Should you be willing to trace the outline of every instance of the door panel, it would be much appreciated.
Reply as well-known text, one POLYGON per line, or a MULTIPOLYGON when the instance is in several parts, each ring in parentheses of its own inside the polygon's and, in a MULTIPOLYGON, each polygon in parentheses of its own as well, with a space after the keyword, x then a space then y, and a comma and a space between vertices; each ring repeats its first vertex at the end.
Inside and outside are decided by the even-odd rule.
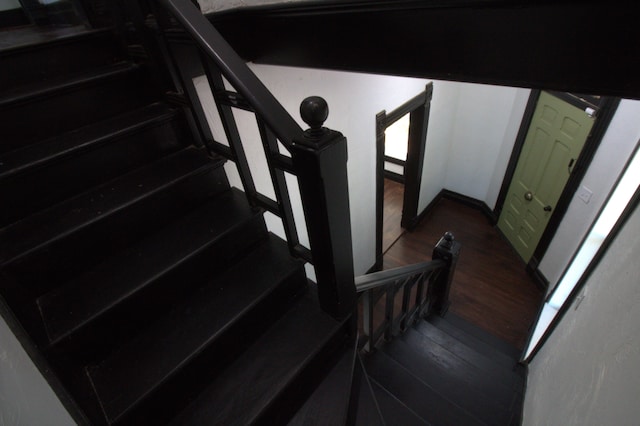
POLYGON ((525 262, 529 261, 543 233, 555 206, 571 173, 571 166, 578 157, 593 125, 594 119, 580 109, 546 92, 541 92, 508 192, 499 221, 498 226, 508 239, 525 262))

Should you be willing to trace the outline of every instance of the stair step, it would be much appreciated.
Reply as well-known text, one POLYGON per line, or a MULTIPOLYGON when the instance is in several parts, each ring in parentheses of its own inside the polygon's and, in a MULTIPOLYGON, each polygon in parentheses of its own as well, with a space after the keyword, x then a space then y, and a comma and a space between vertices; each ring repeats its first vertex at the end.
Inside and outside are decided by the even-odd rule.
POLYGON ((157 100, 157 95, 153 94, 148 80, 139 66, 127 62, 123 62, 72 76, 66 76, 56 79, 39 82, 4 93, 0 97, 0 112, 3 117, 3 137, 0 147, 0 152, 12 151, 72 130, 121 114, 126 111, 141 107, 157 100))
POLYGON ((175 117, 175 111, 162 104, 153 104, 145 107, 65 134, 0 156, 0 198, 13 207, 0 212, 0 227, 4 226, 41 209, 127 172, 177 150, 182 143, 175 124, 171 122, 175 117))
MULTIPOLYGON (((507 363, 493 352, 486 351, 479 351, 474 347, 467 345, 468 339, 462 341, 440 328, 441 322, 437 326, 427 321, 420 321, 414 325, 413 330, 425 338, 422 339, 413 333, 407 336, 407 340, 411 340, 416 344, 423 339, 425 347, 434 344, 446 349, 469 364, 474 365, 491 375, 495 380, 512 389, 519 387, 521 382, 520 377, 517 373, 518 367, 516 361, 512 360, 507 363)), ((462 338, 468 337, 463 334, 462 338)))
POLYGON ((64 75, 56 79, 34 82, 25 87, 14 88, 3 92, 0 98, 0 108, 12 107, 38 99, 51 96, 54 94, 93 83, 102 80, 129 73, 138 68, 135 64, 125 61, 107 66, 97 70, 91 70, 73 75, 64 75))
MULTIPOLYGON (((411 410, 400 401, 392 394, 374 380, 371 380, 372 389, 377 402, 386 424, 390 426, 400 425, 403 426, 429 426, 429 424, 417 414, 411 410)), ((367 426, 367 423, 362 423, 363 426, 367 426)))
POLYGON ((511 344, 492 334, 480 327, 470 322, 451 312, 449 312, 443 319, 450 324, 470 335, 494 349, 498 350, 504 354, 510 359, 519 360, 522 352, 511 344))
MULTIPOLYGON (((122 57, 121 48, 115 37, 111 28, 78 32, 62 37, 50 37, 45 40, 40 39, 34 44, 19 44, 18 35, 14 36, 14 42, 18 44, 10 48, 0 49, 0 61, 3 65, 0 69, 0 92, 16 88, 33 81, 49 80, 65 74, 84 72, 94 68, 107 65, 122 57)), ((15 31, 2 35, 9 38, 15 31)), ((3 40, 3 45, 7 45, 10 40, 3 40)))
POLYGON ((427 318, 426 322, 433 325, 443 332, 448 334, 459 341, 476 351, 483 354, 497 363, 509 369, 513 368, 518 362, 518 357, 511 354, 507 354, 502 350, 500 346, 496 346, 485 342, 475 334, 471 334, 464 329, 453 323, 446 318, 439 317, 434 315, 427 318))
POLYGON ((133 111, 86 126, 30 146, 0 155, 0 179, 4 179, 27 171, 32 168, 41 167, 45 164, 101 144, 110 139, 116 138, 160 122, 167 121, 175 117, 176 112, 164 104, 154 103, 138 110, 133 111))
POLYGON ((481 369, 464 361, 440 346, 424 339, 417 332, 410 330, 402 340, 395 340, 384 346, 381 350, 388 356, 398 362, 424 383, 428 385, 445 398, 451 401, 488 425, 506 425, 510 416, 510 410, 513 398, 513 391, 510 387, 500 386, 499 381, 481 369))
MULTIPOLYGON (((470 426, 484 424, 468 412, 443 396, 432 387, 422 381, 394 359, 380 351, 365 359, 365 368, 370 377, 392 394, 408 408, 428 423, 436 425, 463 425, 470 426)), ((387 421, 393 417, 388 417, 383 408, 383 414, 387 421)))
POLYGON ((363 365, 362 360, 358 355, 356 362, 354 374, 354 382, 352 388, 352 398, 356 398, 355 402, 356 406, 351 408, 355 408, 355 418, 352 423, 346 423, 358 426, 384 426, 385 424, 380 408, 371 383, 363 365))
POLYGON ((216 274, 190 296, 164 317, 98 364, 87 368, 87 372, 109 422, 115 422, 129 415, 129 421, 136 416, 147 419, 152 415, 162 415, 162 409, 166 408, 189 389, 194 390, 198 381, 215 372, 236 355, 234 351, 267 323, 269 316, 276 313, 307 285, 301 263, 289 257, 287 244, 273 235, 236 264, 220 274, 216 274), (153 413, 145 411, 144 405, 136 414, 131 412, 145 398, 153 413), (156 393, 155 399, 148 399, 156 393), (173 378, 177 380, 167 385, 173 378), (164 384, 164 390, 158 388, 164 384))
POLYGON ((187 148, 85 193, 53 206, 20 221, 0 231, 0 263, 10 274, 21 277, 21 292, 28 298, 40 296, 38 285, 47 284, 52 286, 60 280, 68 281, 71 274, 84 270, 93 262, 98 262, 110 253, 126 246, 206 200, 212 195, 229 187, 226 177, 219 166, 220 162, 213 161, 200 150, 193 148, 187 148), (46 283, 41 283, 46 275, 46 283))
MULTIPOLYGON (((186 291, 187 279, 196 280, 206 269, 221 263, 219 259, 232 260, 236 252, 247 248, 267 234, 260 214, 256 215, 251 209, 240 191, 236 190, 219 195, 194 212, 172 223, 144 240, 111 258, 71 282, 40 297, 37 301, 50 342, 54 344, 101 317, 116 317, 107 315, 108 311, 127 301, 135 306, 124 316, 120 308, 118 317, 127 319, 122 326, 130 328, 133 322, 131 318, 141 307, 131 301, 144 302, 144 315, 149 316, 153 305, 159 304, 160 300, 170 301, 177 293, 186 291)), ((117 328, 114 323, 118 318, 101 319, 109 329, 117 328)))
POLYGON ((346 425, 351 391, 357 352, 354 338, 352 343, 345 349, 343 354, 332 369, 294 416, 288 423, 289 426, 301 426, 318 424, 320 418, 322 424, 331 425, 346 425))
POLYGON ((265 424, 281 424, 286 418, 288 411, 295 410, 295 401, 300 397, 305 381, 305 373, 313 370, 317 363, 322 361, 330 347, 344 344, 343 323, 335 320, 321 310, 315 292, 309 292, 249 348, 184 410, 171 424, 180 425, 213 424, 231 424, 246 425, 258 423, 265 424))

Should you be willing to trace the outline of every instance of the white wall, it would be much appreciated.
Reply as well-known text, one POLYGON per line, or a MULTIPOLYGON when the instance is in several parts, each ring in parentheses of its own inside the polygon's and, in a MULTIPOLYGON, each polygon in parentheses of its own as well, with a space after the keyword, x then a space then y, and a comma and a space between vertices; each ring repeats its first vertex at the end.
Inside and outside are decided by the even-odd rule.
MULTIPOLYGON (((302 100, 308 96, 315 95, 322 96, 329 104, 329 117, 324 126, 340 131, 347 137, 349 186, 355 273, 362 274, 375 263, 375 115, 383 110, 391 111, 424 90, 429 80, 286 67, 249 64, 254 72, 304 129, 308 126, 300 119, 299 107, 302 100)), ((258 164, 264 162, 255 122, 251 115, 240 113, 235 116, 245 140, 245 147, 249 161, 258 164)), ((254 179, 259 189, 269 196, 273 194, 267 169, 262 169, 255 172, 254 179)), ((219 119, 213 110, 210 100, 205 102, 210 113, 210 122, 215 138, 221 141, 225 138, 219 131, 219 119)), ((232 166, 228 164, 227 171, 232 185, 241 187, 238 176, 232 166)), ((275 217, 267 216, 270 230, 282 235, 281 227, 275 217)), ((297 226, 302 229, 301 242, 307 242, 299 206, 297 210, 297 226)), ((297 206, 301 203, 296 191, 292 191, 292 203, 297 206)), ((197 84, 204 85, 205 80, 198 80, 197 84)))
POLYGON ((22 7, 21 6, 19 0, 0 0, 0 11, 10 10, 14 9, 18 9, 22 7))
MULTIPOLYGON (((486 202, 490 207, 494 206, 530 91, 522 89, 452 82, 434 81, 433 95, 418 209, 422 211, 443 187, 486 202)), ((299 104, 306 96, 319 95, 327 100, 331 112, 325 126, 342 132, 348 139, 349 160, 348 167, 355 271, 360 275, 374 264, 375 254, 375 115, 382 110, 390 112, 424 90, 430 80, 299 68, 250 64, 250 67, 301 126, 306 127, 299 117, 299 104)), ((250 164, 265 165, 254 117, 250 114, 240 112, 235 115, 243 137, 250 164)), ((212 100, 202 87, 199 93, 209 98, 205 102, 214 136, 218 141, 225 141, 212 100)), ((268 195, 274 196, 266 167, 260 167, 254 177, 258 189, 268 195)), ((307 243, 298 197, 293 197, 298 227, 302 229, 300 242, 307 243)), ((281 224, 277 218, 267 215, 268 228, 283 236, 281 224)), ((232 165, 227 165, 227 171, 233 186, 241 187, 238 175, 232 165)), ((206 80, 196 79, 197 86, 206 86, 206 80)))
POLYGON ((42 375, 37 369, 3 318, 0 315, 0 425, 45 425, 58 426, 74 425, 75 423, 52 390, 42 375))
POLYGON ((449 156, 444 187, 449 190, 483 201, 492 209, 494 206, 525 109, 530 90, 486 85, 458 83, 460 87, 449 149, 449 156))
POLYGON ((636 425, 640 416, 640 405, 637 400, 640 392, 640 287, 637 280, 640 275, 640 210, 636 209, 586 284, 583 299, 579 307, 572 307, 543 347, 530 363, 524 410, 524 425, 581 425, 636 425))
POLYGON ((640 101, 623 100, 610 124, 594 157, 590 166, 581 183, 594 192, 588 205, 575 195, 544 256, 538 267, 551 284, 549 291, 558 282, 572 255, 576 251, 597 215, 640 137, 640 101))
POLYGON ((429 123, 423 168, 418 207, 418 214, 424 209, 444 187, 447 173, 451 140, 452 140, 461 84, 456 82, 434 81, 433 94, 429 117, 429 123))
POLYGON ((494 208, 530 93, 530 89, 452 82, 436 81, 430 118, 419 206, 419 211, 425 208, 443 188, 477 199, 486 203, 490 208, 494 208))

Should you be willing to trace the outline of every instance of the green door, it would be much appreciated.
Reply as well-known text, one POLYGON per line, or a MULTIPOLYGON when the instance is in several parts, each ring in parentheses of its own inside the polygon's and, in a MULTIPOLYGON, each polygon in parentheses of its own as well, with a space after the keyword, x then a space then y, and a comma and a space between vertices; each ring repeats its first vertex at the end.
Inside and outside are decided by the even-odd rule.
POLYGON ((505 201, 498 223, 498 227, 508 239, 525 262, 529 261, 543 233, 548 222, 592 127, 594 119, 584 111, 546 92, 541 92, 505 201))

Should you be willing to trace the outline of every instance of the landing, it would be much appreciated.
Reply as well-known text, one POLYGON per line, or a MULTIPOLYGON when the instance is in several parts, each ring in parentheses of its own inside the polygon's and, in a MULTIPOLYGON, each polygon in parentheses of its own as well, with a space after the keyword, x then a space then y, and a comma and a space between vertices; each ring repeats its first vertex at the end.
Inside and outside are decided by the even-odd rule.
POLYGON ((524 346, 532 322, 535 318, 543 293, 525 271, 525 266, 508 244, 488 222, 486 217, 478 210, 448 199, 441 199, 432 211, 413 232, 405 232, 384 254, 384 269, 392 268, 431 259, 431 252, 438 239, 447 231, 451 231, 462 244, 462 249, 457 266, 451 291, 451 304, 450 311, 501 338, 521 350, 524 346))

